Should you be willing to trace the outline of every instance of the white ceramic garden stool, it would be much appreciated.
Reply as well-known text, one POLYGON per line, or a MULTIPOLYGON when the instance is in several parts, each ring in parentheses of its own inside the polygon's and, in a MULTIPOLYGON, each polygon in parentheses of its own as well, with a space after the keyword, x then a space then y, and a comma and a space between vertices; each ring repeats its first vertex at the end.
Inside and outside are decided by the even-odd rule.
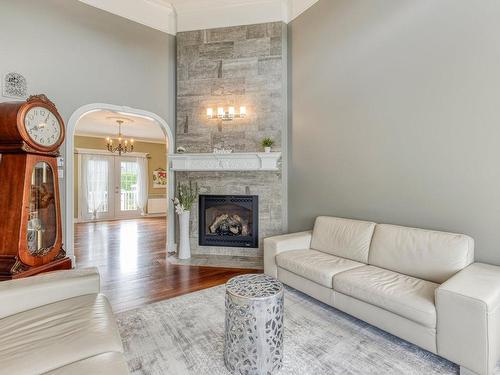
POLYGON ((264 274, 251 274, 232 278, 226 284, 226 294, 225 305, 226 309, 224 359, 226 367, 232 374, 251 375, 270 375, 275 374, 282 368, 283 354, 283 339, 284 289, 282 284, 278 280, 264 274))

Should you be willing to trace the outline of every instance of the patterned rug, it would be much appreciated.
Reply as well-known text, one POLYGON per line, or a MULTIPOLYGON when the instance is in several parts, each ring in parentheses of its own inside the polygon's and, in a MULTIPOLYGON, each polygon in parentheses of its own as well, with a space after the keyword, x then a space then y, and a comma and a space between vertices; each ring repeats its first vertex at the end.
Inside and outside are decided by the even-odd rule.
MULTIPOLYGON (((279 373, 285 375, 392 374, 426 374, 458 374, 458 367, 454 364, 315 300, 291 288, 285 290, 285 308, 284 367, 279 373)), ((118 314, 118 321, 130 369, 133 374, 164 375, 229 375, 223 364, 224 310, 224 286, 219 286, 146 306, 142 308, 118 314)))

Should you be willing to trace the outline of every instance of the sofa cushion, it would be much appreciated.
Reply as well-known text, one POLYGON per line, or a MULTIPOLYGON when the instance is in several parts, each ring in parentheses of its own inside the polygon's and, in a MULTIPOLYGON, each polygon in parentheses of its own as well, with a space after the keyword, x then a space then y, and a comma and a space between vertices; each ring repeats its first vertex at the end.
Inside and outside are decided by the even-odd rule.
POLYGON ((127 363, 122 353, 113 352, 109 352, 81 360, 49 372, 45 373, 45 375, 88 375, 95 374, 118 375, 124 375, 129 374, 127 363))
POLYGON ((371 240, 376 223, 339 218, 321 216, 316 219, 312 235, 311 248, 317 250, 341 257, 364 263, 368 263, 368 256, 371 240))
POLYGON ((333 276, 338 273, 357 267, 365 265, 348 259, 338 257, 318 251, 309 249, 304 250, 296 250, 284 252, 276 256, 276 261, 278 266, 295 274, 303 277, 329 288, 332 288, 333 276))
POLYGON ((428 327, 436 328, 436 311, 434 299, 434 295, 435 289, 440 285, 373 266, 363 266, 335 275, 333 284, 334 290, 362 301, 376 306, 401 316, 428 327))
POLYGON ((38 374, 50 371, 93 356, 108 352, 123 352, 123 347, 111 309, 106 299, 103 295, 94 294, 68 299, 9 316, 0 320, 0 368, 2 373, 11 374, 38 374))
POLYGON ((419 229, 383 224, 378 224, 375 229, 370 249, 369 264, 422 279, 438 283, 442 283, 474 261, 474 243, 473 239, 465 235, 419 229))

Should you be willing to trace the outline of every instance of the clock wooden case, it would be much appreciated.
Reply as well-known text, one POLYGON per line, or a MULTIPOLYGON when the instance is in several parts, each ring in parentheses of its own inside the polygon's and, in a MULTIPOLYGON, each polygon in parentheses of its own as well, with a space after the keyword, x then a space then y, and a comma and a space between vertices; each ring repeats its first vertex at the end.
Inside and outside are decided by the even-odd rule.
POLYGON ((64 123, 55 106, 45 95, 32 96, 25 102, 12 102, 0 103, 0 280, 24 277, 48 271, 71 268, 71 263, 62 246, 61 212, 56 158, 59 154, 59 148, 64 140, 64 123))

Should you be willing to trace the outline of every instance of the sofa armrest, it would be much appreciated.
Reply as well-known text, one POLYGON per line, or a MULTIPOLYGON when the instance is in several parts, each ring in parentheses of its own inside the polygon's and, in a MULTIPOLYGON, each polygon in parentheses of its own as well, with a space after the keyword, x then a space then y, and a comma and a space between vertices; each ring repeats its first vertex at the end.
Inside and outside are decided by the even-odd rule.
POLYGON ((56 271, 22 279, 6 281, 0 283, 0 318, 2 318, 24 311, 63 300, 83 295, 100 293, 100 280, 97 268, 89 268, 87 269, 81 269, 56 271))
POLYGON ((456 274, 436 289, 437 329, 437 342, 438 354, 466 368, 471 372, 484 375, 492 373, 500 356, 500 267, 486 264, 474 263, 456 274))
POLYGON ((312 235, 312 231, 302 232, 284 235, 272 237, 264 239, 264 273, 268 275, 276 278, 278 277, 277 273, 276 256, 280 253, 285 251, 294 250, 306 249, 310 248, 312 235))

